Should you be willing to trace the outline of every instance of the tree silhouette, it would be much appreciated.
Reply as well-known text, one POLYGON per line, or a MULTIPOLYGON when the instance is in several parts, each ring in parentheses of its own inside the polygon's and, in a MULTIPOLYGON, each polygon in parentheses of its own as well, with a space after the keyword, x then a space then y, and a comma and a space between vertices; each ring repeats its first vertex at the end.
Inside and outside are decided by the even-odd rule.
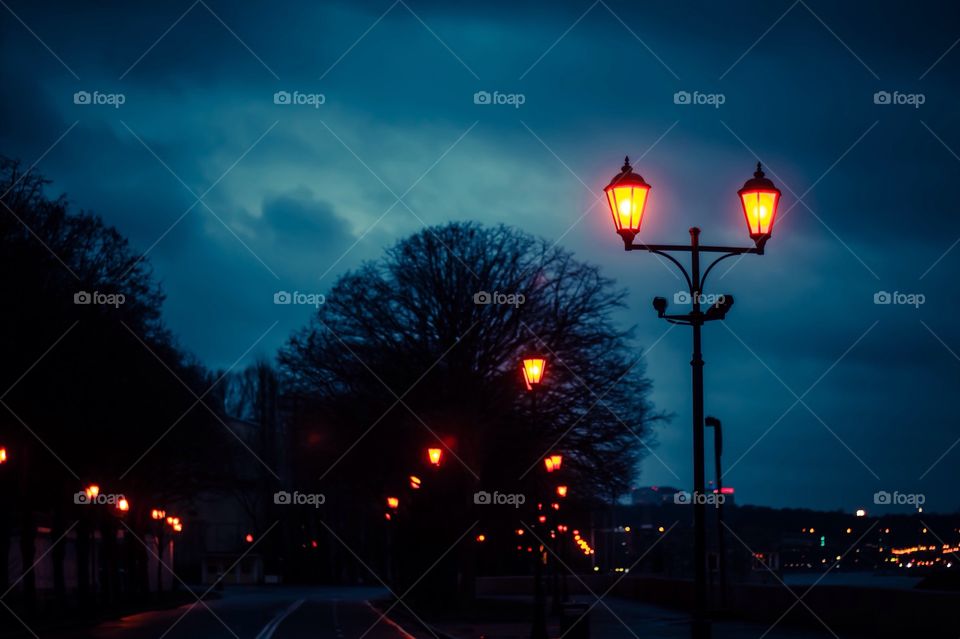
MULTIPOLYGON (((578 261, 564 249, 506 226, 490 228, 470 223, 454 223, 424 230, 389 249, 384 258, 339 278, 310 324, 292 336, 279 358, 287 388, 301 406, 298 447, 304 482, 322 478, 329 499, 349 494, 349 502, 382 519, 382 497, 405 489, 408 474, 428 472, 424 484, 442 476, 443 488, 434 487, 432 529, 448 524, 447 538, 461 534, 473 517, 473 492, 481 487, 534 494, 543 473, 541 459, 548 451, 565 453, 565 477, 577 499, 611 499, 624 493, 636 476, 651 421, 657 418, 648 402, 649 382, 643 375, 643 363, 627 332, 616 326, 611 315, 621 302, 621 293, 591 265, 578 261), (547 374, 535 407, 525 389, 518 369, 521 357, 535 350, 547 358, 547 374), (425 447, 443 446, 446 460, 435 475, 426 471, 425 447)), ((435 552, 446 548, 438 538, 435 552)))
MULTIPOLYGON (((123 556, 112 550, 116 530, 127 526, 143 539, 151 509, 192 497, 202 489, 229 480, 224 455, 209 455, 232 444, 214 415, 197 402, 211 382, 205 369, 180 350, 161 321, 162 293, 152 277, 148 262, 131 250, 126 239, 94 214, 70 212, 67 199, 46 196, 47 180, 34 173, 21 171, 17 162, 0 158, 0 295, 15 311, 0 314, 0 355, 5 363, 0 374, 0 438, 10 452, 10 462, 0 469, 4 484, 15 497, 16 522, 6 509, 0 525, 0 555, 5 558, 12 525, 18 529, 25 566, 32 566, 37 523, 49 520, 55 540, 71 525, 76 525, 80 596, 110 603, 122 596, 143 595, 146 588, 146 550, 128 536, 123 556), (99 484, 105 493, 127 495, 132 509, 121 518, 111 509, 74 505, 73 495, 89 483, 99 484), (92 593, 86 563, 90 536, 97 527, 103 528, 105 566, 101 566, 102 592, 92 593), (123 304, 86 303, 92 293, 123 296, 123 304), (120 571, 125 556, 129 564, 120 571)), ((54 551, 56 592, 63 605, 63 548, 54 551)), ((33 574, 27 573, 21 588, 26 609, 33 603, 33 574)))

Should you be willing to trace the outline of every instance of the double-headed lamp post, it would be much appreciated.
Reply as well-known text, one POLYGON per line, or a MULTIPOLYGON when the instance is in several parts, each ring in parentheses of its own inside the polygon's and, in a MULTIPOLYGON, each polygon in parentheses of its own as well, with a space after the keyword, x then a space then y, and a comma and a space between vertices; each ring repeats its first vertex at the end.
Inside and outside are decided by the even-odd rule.
POLYGON ((658 316, 673 324, 691 326, 693 333, 692 379, 694 518, 694 566, 695 594, 692 636, 696 639, 708 638, 711 630, 707 619, 705 506, 703 364, 701 345, 701 328, 704 322, 723 319, 733 303, 732 295, 721 296, 705 310, 701 309, 703 284, 716 263, 730 257, 747 254, 762 255, 775 221, 780 192, 764 174, 759 163, 752 179, 748 180, 738 193, 750 236, 754 243, 754 247, 736 247, 700 245, 700 228, 690 228, 690 245, 648 244, 634 242, 640 230, 651 185, 634 172, 627 157, 621 170, 604 189, 617 233, 622 237, 626 251, 644 250, 664 257, 677 267, 685 278, 691 301, 690 312, 682 314, 666 314, 667 300, 661 297, 654 298, 653 304, 658 316), (701 253, 719 253, 701 274, 701 253), (690 253, 690 271, 672 253, 690 253))

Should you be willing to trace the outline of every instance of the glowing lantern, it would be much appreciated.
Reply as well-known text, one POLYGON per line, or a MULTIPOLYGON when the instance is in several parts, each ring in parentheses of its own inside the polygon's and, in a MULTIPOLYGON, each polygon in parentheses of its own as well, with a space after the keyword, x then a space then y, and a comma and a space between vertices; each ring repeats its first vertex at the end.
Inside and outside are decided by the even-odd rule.
POLYGON ((432 465, 439 467, 441 462, 442 454, 442 450, 439 448, 429 448, 427 449, 429 461, 432 465))
POLYGON ((245 537, 245 541, 248 543, 252 543, 254 541, 254 537, 252 534, 248 533, 245 537))
POLYGON ((525 383, 528 390, 532 390, 541 383, 545 369, 546 360, 542 356, 536 355, 530 355, 522 360, 522 371, 525 383))
POLYGON ((399 499, 396 497, 387 497, 387 504, 390 509, 396 510, 399 505, 399 499))
POLYGON ((651 187, 640 175, 634 172, 627 157, 621 170, 604 189, 617 233, 621 235, 627 243, 639 232, 648 193, 651 187))
POLYGON ((763 241, 771 236, 781 192, 774 185, 772 181, 766 178, 759 162, 753 178, 747 181, 738 192, 743 208, 750 237, 757 242, 763 241))
POLYGON ((552 472, 560 470, 562 463, 563 459, 562 455, 558 454, 554 454, 547 457, 544 461, 547 472, 552 472))
POLYGON ((7 462, 7 449, 4 447, 0 447, 0 464, 8 463, 7 462))
POLYGON ((151 512, 151 519, 156 520, 161 520, 165 518, 165 511, 156 509, 152 509, 151 512))
POLYGON ((182 524, 178 522, 177 522, 172 527, 175 532, 182 532, 183 528, 182 524))
POLYGON ((421 488, 421 480, 419 477, 411 475, 409 478, 410 484, 411 489, 417 490, 421 488))
POLYGON ((130 506, 126 499, 121 497, 121 498, 117 503, 117 507, 121 512, 125 512, 129 511, 130 506))
POLYGON ((568 491, 568 487, 565 485, 559 485, 556 489, 557 495, 562 498, 566 498, 568 491))
POLYGON ((85 489, 85 494, 88 499, 95 499, 99 494, 100 489, 98 485, 92 484, 85 489))
POLYGON ((476 537, 476 541, 479 543, 482 543, 486 541, 486 536, 483 534, 481 534, 476 537))
POLYGON ((546 519, 547 519, 545 515, 542 515, 538 517, 538 519, 539 523, 543 524, 546 523, 546 519))

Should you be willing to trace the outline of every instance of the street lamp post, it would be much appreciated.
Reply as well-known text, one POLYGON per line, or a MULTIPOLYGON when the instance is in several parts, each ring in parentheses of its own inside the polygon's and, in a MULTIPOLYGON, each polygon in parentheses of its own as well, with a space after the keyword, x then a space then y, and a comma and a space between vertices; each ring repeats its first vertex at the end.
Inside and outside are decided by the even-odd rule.
MULTIPOLYGON (((534 617, 531 632, 531 639, 548 639, 542 579, 543 550, 541 550, 539 542, 535 538, 534 547, 538 550, 535 554, 534 573, 534 617)), ((536 395, 537 391, 542 381, 546 366, 546 359, 539 355, 528 355, 522 360, 521 371, 525 386, 531 399, 531 407, 535 419, 537 410, 536 395)), ((546 519, 541 515, 537 520, 542 523, 546 519)), ((541 528, 541 532, 546 529, 545 525, 541 528)))
POLYGON ((726 608, 726 588, 727 584, 725 546, 725 537, 723 527, 723 509, 725 498, 723 491, 721 463, 723 443, 721 420, 708 415, 705 419, 705 426, 714 428, 715 482, 715 488, 717 492, 717 544, 719 579, 719 601, 721 609, 726 608))
POLYGON ((626 251, 642 250, 662 256, 678 268, 686 280, 691 302, 691 312, 680 314, 666 314, 667 300, 661 297, 654 298, 653 304, 658 316, 673 324, 691 326, 693 335, 692 376, 694 519, 694 607, 692 635, 695 639, 704 639, 710 636, 710 627, 707 619, 704 452, 703 360, 701 342, 701 327, 708 321, 723 320, 733 303, 733 296, 721 296, 704 311, 701 307, 703 286, 709 273, 720 261, 735 256, 749 254, 763 255, 766 242, 770 238, 781 193, 764 174, 759 163, 753 177, 738 192, 753 247, 736 247, 700 245, 700 228, 690 228, 690 245, 648 244, 636 243, 651 185, 634 172, 627 157, 621 170, 604 189, 617 233, 622 237, 626 251), (701 254, 720 253, 701 273, 701 254), (690 253, 690 271, 671 253, 690 253))

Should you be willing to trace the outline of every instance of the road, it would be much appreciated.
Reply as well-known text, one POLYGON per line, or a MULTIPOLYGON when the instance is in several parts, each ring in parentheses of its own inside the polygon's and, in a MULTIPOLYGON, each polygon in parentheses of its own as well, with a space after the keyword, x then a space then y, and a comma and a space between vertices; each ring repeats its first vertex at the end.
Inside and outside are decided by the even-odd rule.
MULTIPOLYGON (((93 627, 66 632, 36 632, 36 639, 426 639, 435 637, 413 627, 402 628, 390 619, 383 619, 366 601, 388 599, 385 589, 337 587, 283 587, 241 588, 227 588, 221 598, 168 610, 139 613, 93 627)), ((603 599, 605 604, 594 606, 590 614, 591 636, 602 639, 688 639, 690 622, 682 613, 639 602, 611 597, 603 599)), ((801 630, 777 625, 728 622, 714 624, 714 639, 811 639, 828 638, 834 633, 825 627, 801 630)), ((468 623, 439 623, 437 628, 452 637, 463 639, 528 639, 529 622, 507 623, 487 623, 480 626, 468 623)), ((552 637, 560 635, 556 620, 551 620, 552 637)), ((587 597, 583 603, 593 603, 587 597)))
POLYGON ((312 588, 276 587, 272 588, 228 588, 222 598, 169 610, 140 613, 77 631, 56 634, 38 633, 40 639, 342 639, 418 639, 389 620, 383 620, 365 601, 385 598, 387 593, 382 590, 367 588, 312 588))

